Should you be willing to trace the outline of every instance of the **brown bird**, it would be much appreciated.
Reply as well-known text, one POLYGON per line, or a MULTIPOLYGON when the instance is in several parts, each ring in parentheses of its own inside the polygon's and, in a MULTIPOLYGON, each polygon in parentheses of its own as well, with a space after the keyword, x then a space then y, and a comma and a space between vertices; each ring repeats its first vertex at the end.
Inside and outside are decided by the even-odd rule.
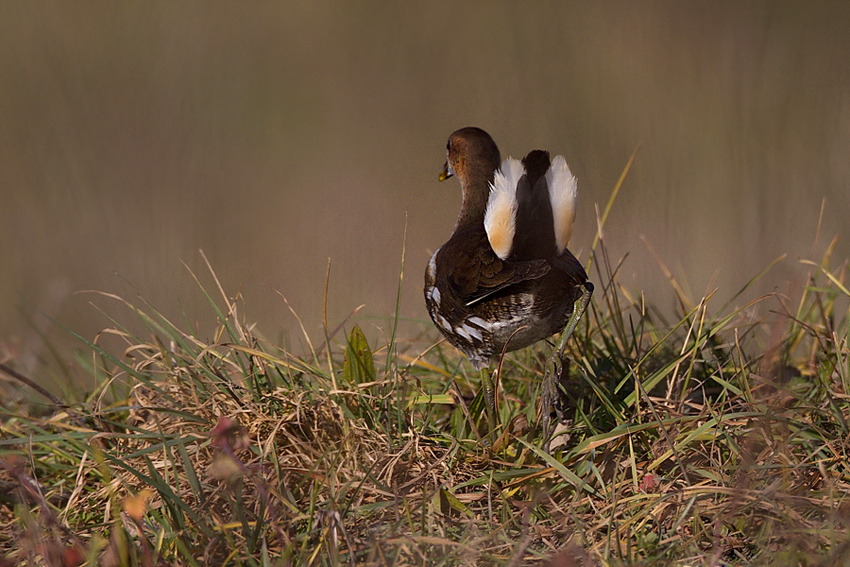
POLYGON ((561 419, 561 411, 555 402, 558 398, 557 385, 563 367, 562 356, 566 343, 586 308, 593 290, 583 267, 567 248, 575 219, 576 181, 562 156, 550 160, 549 152, 533 150, 521 161, 509 157, 502 163, 498 146, 484 130, 468 127, 456 131, 448 139, 446 163, 440 181, 456 175, 462 188, 462 206, 451 238, 433 254, 426 269, 424 294, 430 317, 449 342, 459 349, 481 373, 492 439, 496 421, 495 394, 487 367, 505 348, 509 351, 523 348, 563 330, 561 337, 545 366, 542 393, 542 419, 545 438, 544 448, 548 450, 550 412, 554 408, 561 419))

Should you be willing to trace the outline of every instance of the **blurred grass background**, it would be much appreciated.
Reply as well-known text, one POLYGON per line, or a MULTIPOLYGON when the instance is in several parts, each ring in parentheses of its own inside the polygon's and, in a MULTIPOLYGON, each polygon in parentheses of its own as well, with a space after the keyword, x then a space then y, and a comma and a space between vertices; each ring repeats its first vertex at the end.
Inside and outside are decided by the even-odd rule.
MULTIPOLYGON (((296 352, 300 349, 296 323, 276 291, 285 295, 311 332, 319 335, 327 258, 332 258, 328 320, 333 326, 362 302, 379 327, 394 309, 406 214, 407 256, 400 315, 426 319, 420 284, 426 260, 451 232, 460 199, 457 183, 437 184, 448 134, 459 126, 478 125, 492 134, 505 154, 522 155, 535 146, 564 154, 579 180, 579 213, 571 248, 584 259, 596 229, 594 204, 603 205, 632 150, 642 148, 606 227, 607 246, 615 258, 628 254, 620 276, 663 308, 675 300, 641 234, 696 298, 718 286, 724 299, 784 252, 789 258, 760 282, 752 294, 806 284, 797 257, 812 257, 821 205, 825 202, 820 245, 844 231, 850 203, 850 4, 781 2, 430 3, 101 3, 0 3, 0 351, 31 372, 40 365, 46 349, 29 319, 44 327, 50 340, 64 340, 65 334, 34 314, 43 312, 89 338, 109 323, 78 290, 96 289, 124 294, 135 288, 165 315, 211 327, 206 302, 182 264, 203 275, 202 248, 228 292, 243 291, 251 319, 268 335, 280 333, 296 352)), ((411 322, 400 334, 413 339, 424 327, 411 322)), ((845 234, 836 251, 839 260, 850 256, 845 234)))

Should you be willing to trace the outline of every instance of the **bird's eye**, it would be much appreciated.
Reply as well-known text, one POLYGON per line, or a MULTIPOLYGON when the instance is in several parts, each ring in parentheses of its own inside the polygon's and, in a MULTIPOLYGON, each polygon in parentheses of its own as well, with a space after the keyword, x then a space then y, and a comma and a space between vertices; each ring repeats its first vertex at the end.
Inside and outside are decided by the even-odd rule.
POLYGON ((447 146, 446 147, 447 151, 450 151, 451 147, 451 143, 449 142, 447 142, 447 146))

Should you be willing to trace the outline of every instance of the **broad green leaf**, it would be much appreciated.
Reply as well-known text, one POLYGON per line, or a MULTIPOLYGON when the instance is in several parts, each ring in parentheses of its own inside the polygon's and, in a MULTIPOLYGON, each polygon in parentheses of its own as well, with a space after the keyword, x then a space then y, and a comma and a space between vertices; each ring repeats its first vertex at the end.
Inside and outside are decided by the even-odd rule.
POLYGON ((350 384, 357 384, 375 381, 376 373, 372 354, 367 341, 361 329, 355 324, 348 338, 348 344, 345 351, 343 369, 343 379, 350 384))

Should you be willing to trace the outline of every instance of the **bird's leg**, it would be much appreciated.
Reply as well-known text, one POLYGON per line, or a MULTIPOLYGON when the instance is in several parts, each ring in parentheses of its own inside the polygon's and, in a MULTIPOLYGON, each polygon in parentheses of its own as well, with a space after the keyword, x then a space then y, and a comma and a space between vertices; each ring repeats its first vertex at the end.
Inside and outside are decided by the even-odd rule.
POLYGON ((494 384, 490 375, 489 370, 486 366, 481 369, 481 380, 483 391, 489 430, 488 435, 491 448, 494 441, 494 437, 496 429, 497 416, 496 411, 496 400, 494 384))
POLYGON ((545 363, 541 397, 541 417, 544 440, 543 448, 548 454, 551 432, 551 411, 554 406, 559 420, 563 420, 563 411, 556 402, 559 398, 558 385, 563 369, 563 354, 567 342, 585 311, 591 297, 594 287, 591 282, 585 282, 581 297, 575 302, 572 314, 552 353, 545 363))

